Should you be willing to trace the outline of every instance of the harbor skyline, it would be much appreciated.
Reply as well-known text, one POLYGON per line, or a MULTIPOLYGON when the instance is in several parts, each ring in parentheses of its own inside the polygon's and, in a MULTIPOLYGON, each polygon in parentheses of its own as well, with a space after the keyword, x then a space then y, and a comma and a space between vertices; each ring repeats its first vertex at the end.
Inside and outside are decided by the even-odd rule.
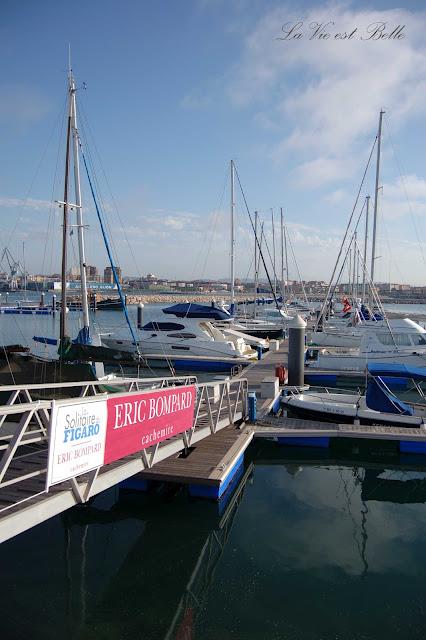
MULTIPOLYGON (((59 271, 60 215, 51 202, 60 198, 61 164, 55 170, 66 80, 67 48, 70 41, 82 108, 81 127, 85 127, 95 161, 98 150, 108 181, 103 183, 103 197, 117 259, 123 272, 138 276, 150 270, 185 280, 225 277, 229 262, 229 160, 234 157, 250 211, 259 210, 271 246, 271 206, 277 218, 281 205, 303 280, 328 279, 374 138, 380 107, 386 110, 379 215, 378 281, 424 283, 426 184, 420 150, 424 143, 424 108, 421 89, 426 76, 426 53, 422 38, 424 15, 418 2, 405 3, 405 9, 390 9, 386 2, 376 2, 373 8, 343 4, 304 3, 299 12, 303 13, 304 37, 299 41, 282 41, 283 25, 300 19, 288 3, 276 2, 226 4, 219 1, 153 5, 130 3, 95 3, 80 8, 78 40, 65 3, 25 4, 24 10, 9 2, 4 4, 1 51, 4 62, 1 86, 3 155, 0 164, 0 194, 1 244, 19 256, 25 240, 27 265, 32 272, 59 271), (404 24, 403 39, 336 41, 336 30, 365 29, 376 21, 395 28, 404 24), (329 39, 311 38, 310 23, 333 24, 329 39), (115 43, 111 50, 104 44, 109 40, 115 43)), ((236 275, 243 280, 249 277, 254 244, 241 193, 237 198, 236 275)), ((82 197, 88 229, 88 263, 105 263, 87 184, 82 197)), ((370 169, 363 194, 374 193, 374 175, 370 169)), ((295 280, 298 272, 291 256, 288 277, 295 280)), ((103 169, 98 167, 98 178, 103 182, 103 169)))

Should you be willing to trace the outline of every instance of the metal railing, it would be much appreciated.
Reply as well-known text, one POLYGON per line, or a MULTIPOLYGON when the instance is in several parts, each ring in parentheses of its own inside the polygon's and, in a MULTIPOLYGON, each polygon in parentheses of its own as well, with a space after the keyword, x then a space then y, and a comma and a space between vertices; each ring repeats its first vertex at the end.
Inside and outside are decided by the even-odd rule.
MULTIPOLYGON (((104 465, 90 472, 63 482, 47 491, 45 486, 49 443, 49 427, 52 408, 52 399, 35 400, 34 396, 41 390, 46 390, 46 385, 24 385, 1 387, 1 392, 6 392, 7 400, 0 408, 0 529, 4 518, 12 511, 16 511, 24 503, 36 497, 48 499, 51 494, 57 495, 61 491, 68 496, 62 506, 48 516, 58 513, 78 503, 85 502, 92 496, 143 470, 150 468, 156 463, 193 445, 198 441, 229 425, 245 420, 247 413, 247 398, 248 388, 246 379, 234 379, 198 384, 193 425, 186 431, 109 465, 104 465)), ((74 398, 96 396, 110 397, 115 391, 128 394, 130 398, 143 391, 179 384, 196 384, 196 378, 190 377, 112 380, 105 382, 90 381, 77 383, 49 384, 47 388, 64 393, 71 390, 74 398)), ((18 532, 30 527, 21 522, 18 532)), ((33 501, 32 508, 37 509, 38 503, 33 501)), ((0 533, 0 540, 7 539, 0 533)))

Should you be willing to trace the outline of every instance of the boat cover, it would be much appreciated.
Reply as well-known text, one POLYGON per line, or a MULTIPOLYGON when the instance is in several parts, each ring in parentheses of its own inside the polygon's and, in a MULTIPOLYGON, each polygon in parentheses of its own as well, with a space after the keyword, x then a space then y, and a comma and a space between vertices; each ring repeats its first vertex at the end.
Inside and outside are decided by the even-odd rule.
POLYGON ((366 393, 366 403, 367 407, 373 410, 387 413, 403 415, 414 415, 414 409, 409 405, 397 398, 386 386, 382 379, 378 376, 369 378, 366 393))
POLYGON ((393 363, 385 364, 369 362, 368 365, 368 371, 373 376, 381 376, 406 378, 418 381, 426 381, 426 368, 408 366, 408 365, 393 363))
POLYGON ((212 320, 229 320, 232 318, 231 314, 224 310, 215 306, 198 304, 199 303, 179 303, 163 309, 163 312, 167 314, 171 314, 181 318, 202 318, 212 320))

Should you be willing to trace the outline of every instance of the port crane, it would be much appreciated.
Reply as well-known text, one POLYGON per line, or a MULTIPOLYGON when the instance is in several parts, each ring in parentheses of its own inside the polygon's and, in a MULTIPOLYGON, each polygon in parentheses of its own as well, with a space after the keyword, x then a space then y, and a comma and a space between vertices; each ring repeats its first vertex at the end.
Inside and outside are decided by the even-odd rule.
POLYGON ((20 262, 15 259, 12 254, 8 247, 5 247, 2 252, 0 260, 0 266, 7 274, 7 281, 11 290, 16 290, 18 287, 17 277, 18 273, 25 276, 25 270, 20 262))

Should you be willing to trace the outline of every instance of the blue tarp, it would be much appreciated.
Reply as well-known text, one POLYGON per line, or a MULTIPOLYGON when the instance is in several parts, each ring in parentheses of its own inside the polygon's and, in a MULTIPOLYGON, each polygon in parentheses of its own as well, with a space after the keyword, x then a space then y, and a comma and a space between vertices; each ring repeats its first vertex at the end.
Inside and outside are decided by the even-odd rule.
POLYGON ((88 345, 92 343, 89 327, 82 327, 79 332, 77 336, 72 342, 76 344, 88 345))
POLYGON ((33 336, 33 340, 36 342, 43 343, 41 344, 57 345, 58 342, 57 339, 50 338, 37 336, 33 336))
POLYGON ((387 376, 407 378, 419 381, 426 381, 426 368, 414 367, 402 364, 388 363, 390 364, 372 363, 368 363, 368 372, 373 376, 381 376, 379 377, 387 376))
POLYGON ((228 312, 214 306, 204 305, 196 303, 179 303, 163 309, 163 312, 167 314, 171 314, 181 318, 204 318, 212 320, 229 320, 233 317, 228 312))
POLYGON ((375 377, 369 378, 366 393, 366 403, 367 407, 373 410, 387 413, 403 415, 414 415, 414 409, 409 405, 400 400, 388 389, 382 379, 379 376, 375 377))

